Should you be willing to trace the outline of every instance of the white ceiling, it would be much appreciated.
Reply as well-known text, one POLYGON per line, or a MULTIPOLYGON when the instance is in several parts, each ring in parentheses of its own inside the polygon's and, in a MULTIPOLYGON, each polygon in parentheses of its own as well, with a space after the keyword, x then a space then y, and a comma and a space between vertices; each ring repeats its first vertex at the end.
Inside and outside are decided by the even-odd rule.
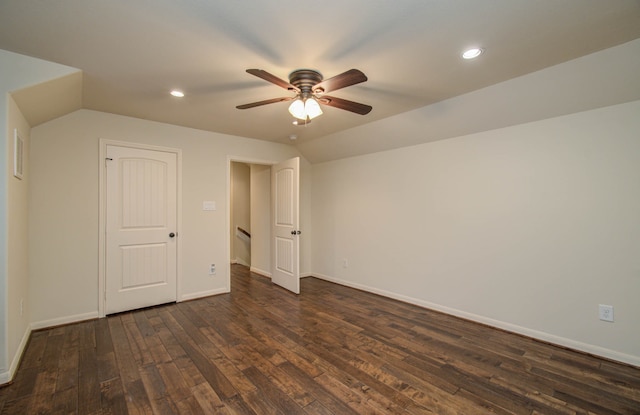
POLYGON ((81 107, 228 134, 290 144, 289 135, 297 134, 296 145, 305 145, 348 129, 428 105, 636 39, 640 37, 640 0, 326 0, 321 2, 304 0, 245 0, 241 1, 203 0, 1 0, 0 5, 0 48, 77 68, 83 71, 81 107), (236 105, 292 94, 288 91, 244 72, 249 68, 263 69, 285 80, 293 69, 308 68, 320 70, 327 79, 354 67, 364 71, 369 81, 331 93, 335 96, 372 105, 374 111, 364 116, 324 106, 325 114, 306 127, 294 127, 285 102, 244 110, 235 109, 236 105), (475 61, 463 61, 459 53, 471 46, 481 46, 487 51, 475 61), (168 95, 171 88, 183 89, 187 96, 179 100, 168 95))

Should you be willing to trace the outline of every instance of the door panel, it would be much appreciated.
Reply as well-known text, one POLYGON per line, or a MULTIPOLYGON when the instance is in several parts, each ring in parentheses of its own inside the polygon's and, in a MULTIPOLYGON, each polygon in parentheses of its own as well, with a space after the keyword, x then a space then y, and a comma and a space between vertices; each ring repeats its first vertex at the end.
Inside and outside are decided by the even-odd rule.
POLYGON ((106 300, 105 310, 107 314, 175 301, 177 297, 176 289, 177 261, 176 231, 177 219, 177 157, 176 153, 108 145, 106 167, 106 300))
POLYGON ((166 269, 161 265, 167 263, 167 248, 166 244, 139 244, 131 246, 121 246, 122 264, 122 290, 133 288, 147 287, 159 284, 166 284, 167 280, 167 274, 166 269))
POLYGON ((276 265, 278 271, 291 275, 294 271, 293 261, 294 243, 293 238, 286 238, 276 237, 276 258, 277 256, 276 265))
POLYGON ((299 242, 300 238, 299 221, 299 158, 294 158, 272 166, 272 195, 273 205, 272 236, 273 240, 272 249, 273 254, 272 277, 273 282, 299 295, 299 242))

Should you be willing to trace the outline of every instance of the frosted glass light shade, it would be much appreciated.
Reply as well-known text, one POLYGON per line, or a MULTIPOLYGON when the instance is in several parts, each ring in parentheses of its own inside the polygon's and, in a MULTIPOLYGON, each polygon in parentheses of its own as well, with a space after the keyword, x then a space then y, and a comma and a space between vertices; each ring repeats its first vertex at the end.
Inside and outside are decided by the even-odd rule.
POLYGON ((303 101, 301 98, 297 98, 289 107, 289 113, 297 119, 303 120, 312 119, 318 116, 323 114, 319 104, 315 98, 309 97, 303 101))
POLYGON ((303 101, 299 98, 295 100, 294 100, 292 104, 289 106, 289 110, 290 114, 296 118, 301 119, 306 119, 305 105, 303 101))
POLYGON ((312 98, 308 98, 305 103, 305 111, 307 116, 311 119, 323 114, 319 104, 316 100, 312 98))

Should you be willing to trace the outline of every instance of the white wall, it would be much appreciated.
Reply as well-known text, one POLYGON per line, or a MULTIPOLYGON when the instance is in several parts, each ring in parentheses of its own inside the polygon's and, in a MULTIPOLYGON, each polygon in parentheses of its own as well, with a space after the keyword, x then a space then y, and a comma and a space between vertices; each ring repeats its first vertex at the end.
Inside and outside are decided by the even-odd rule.
MULTIPOLYGON (((24 296, 25 289, 26 259, 27 255, 24 234, 21 234, 26 221, 26 181, 18 182, 13 177, 13 128, 20 128, 28 145, 29 138, 28 123, 9 95, 10 92, 32 85, 74 73, 76 69, 6 51, 0 49, 0 128, 0 160, 2 160, 0 171, 0 385, 10 380, 17 367, 22 349, 19 345, 25 341, 28 331, 24 320, 29 314, 28 301, 25 302, 25 309, 21 317, 19 310, 19 300, 13 296, 24 296)), ((29 175, 27 164, 26 179, 29 175)))
POLYGON ((282 160, 299 155, 293 147, 256 140, 241 138, 87 110, 80 110, 32 129, 30 211, 30 291, 32 306, 32 322, 38 327, 95 315, 98 309, 98 234, 99 170, 103 164, 99 161, 99 139, 108 139, 177 148, 182 149, 182 225, 179 233, 182 243, 180 300, 228 290, 228 259, 227 188, 229 155, 255 159, 282 160), (204 200, 216 201, 217 211, 202 211, 202 204, 204 200), (210 263, 217 263, 217 275, 212 277, 208 273, 210 263))
POLYGON ((236 262, 246 266, 251 266, 251 240, 237 231, 237 226, 251 233, 251 221, 250 223, 251 202, 250 193, 251 195, 250 166, 244 163, 234 162, 231 165, 231 207, 232 205, 230 234, 231 242, 231 262, 236 262))
POLYGON ((7 267, 9 276, 6 289, 7 295, 8 346, 9 356, 13 357, 12 367, 17 365, 17 354, 26 344, 30 332, 29 327, 28 268, 28 214, 29 159, 30 137, 30 127, 12 98, 8 96, 8 125, 9 135, 8 152, 10 159, 6 165, 8 178, 8 215, 9 219, 7 233, 9 243, 7 249, 8 256, 7 267), (17 129, 24 143, 23 152, 23 175, 21 180, 13 176, 14 132, 17 129))
POLYGON ((313 179, 313 273, 334 281, 380 293, 639 366, 640 360, 640 227, 640 100, 629 103, 400 149, 313 165, 313 179), (598 321, 598 303, 615 306, 615 323, 598 321), (348 268, 343 267, 343 259, 348 259, 348 268))

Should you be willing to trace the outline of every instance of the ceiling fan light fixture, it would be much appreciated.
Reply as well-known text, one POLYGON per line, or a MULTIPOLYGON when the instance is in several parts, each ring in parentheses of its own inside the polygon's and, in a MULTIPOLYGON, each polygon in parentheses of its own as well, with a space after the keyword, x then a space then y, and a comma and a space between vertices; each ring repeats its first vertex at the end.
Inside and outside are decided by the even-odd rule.
POLYGON ((317 100, 313 98, 308 98, 305 102, 304 108, 305 110, 306 115, 311 119, 312 119, 323 114, 323 112, 317 100))
POLYGON ((324 114, 318 102, 315 98, 311 97, 305 99, 299 98, 295 99, 289 107, 289 111, 291 115, 297 119, 302 120, 312 119, 318 116, 324 114))
POLYGON ((296 98, 289 107, 289 111, 292 116, 298 119, 306 119, 305 105, 302 99, 300 98, 296 98))
POLYGON ((287 90, 296 92, 294 96, 274 98, 236 106, 236 108, 242 110, 285 101, 291 102, 288 108, 291 115, 297 120, 305 125, 312 119, 324 114, 320 105, 325 105, 362 115, 366 115, 372 110, 371 106, 348 100, 324 95, 324 93, 334 91, 367 81, 366 75, 357 69, 352 69, 325 80, 320 72, 309 69, 301 69, 295 70, 289 74, 289 82, 260 69, 247 69, 246 72, 287 90))

